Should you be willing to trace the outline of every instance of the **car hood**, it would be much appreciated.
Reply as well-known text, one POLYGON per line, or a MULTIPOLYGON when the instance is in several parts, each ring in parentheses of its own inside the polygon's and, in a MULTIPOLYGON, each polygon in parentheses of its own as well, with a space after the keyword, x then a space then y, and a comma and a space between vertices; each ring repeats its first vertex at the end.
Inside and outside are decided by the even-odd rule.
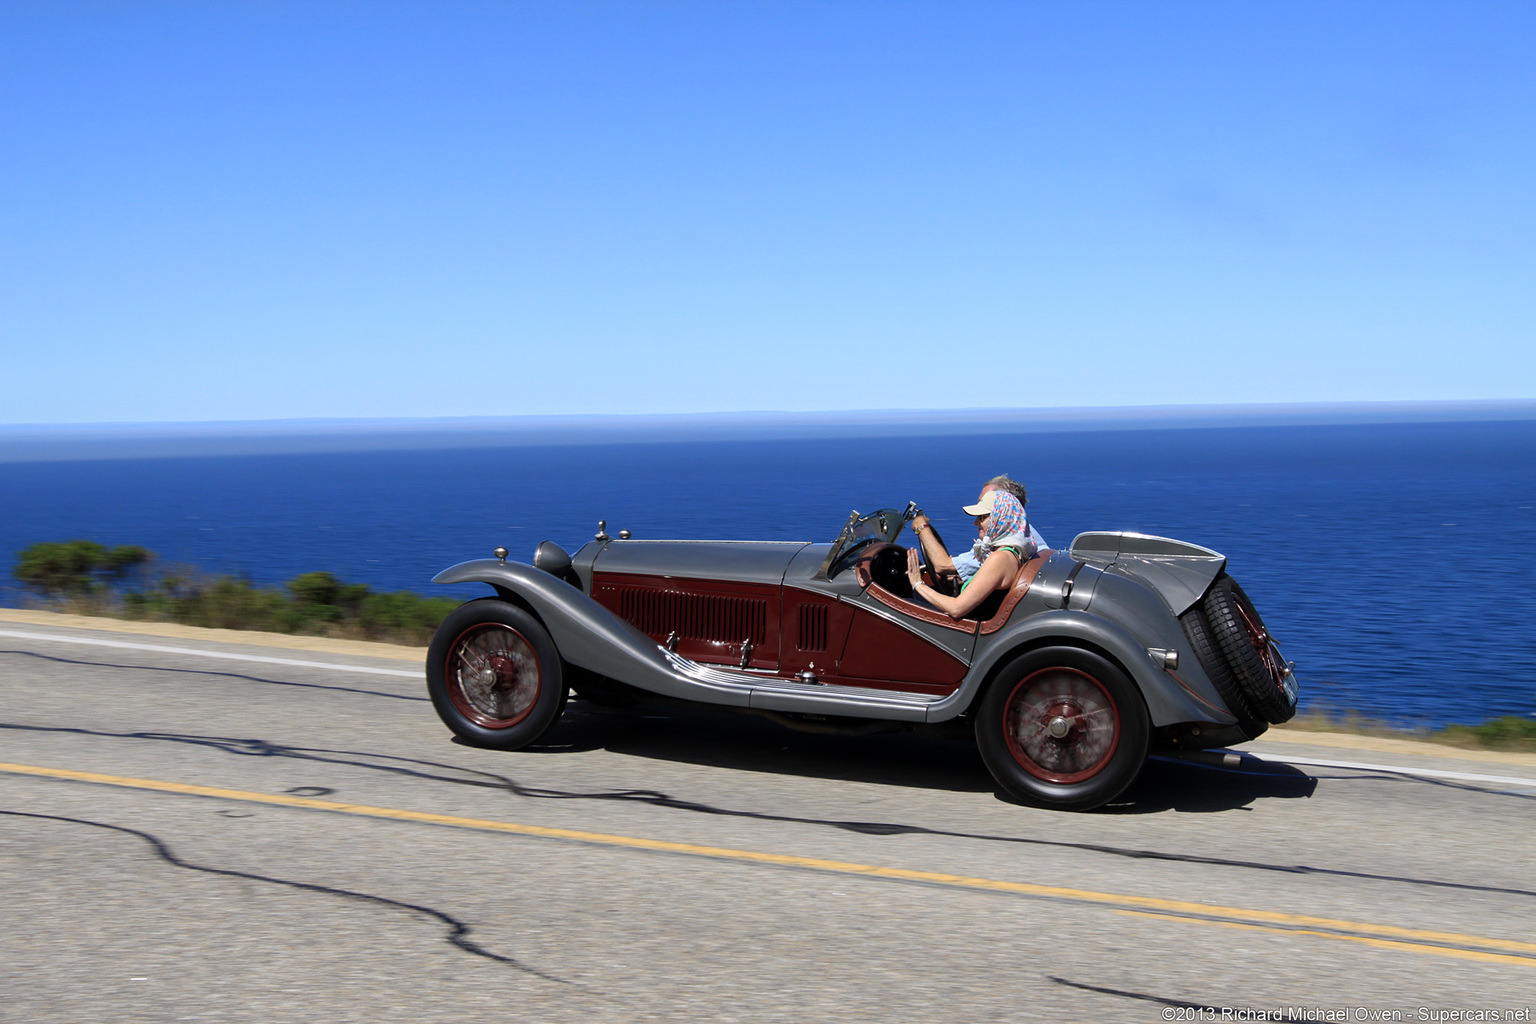
POLYGON ((809 546, 808 542, 633 540, 612 540, 595 557, 592 568, 595 574, 623 574, 782 584, 787 568, 796 555, 809 546))

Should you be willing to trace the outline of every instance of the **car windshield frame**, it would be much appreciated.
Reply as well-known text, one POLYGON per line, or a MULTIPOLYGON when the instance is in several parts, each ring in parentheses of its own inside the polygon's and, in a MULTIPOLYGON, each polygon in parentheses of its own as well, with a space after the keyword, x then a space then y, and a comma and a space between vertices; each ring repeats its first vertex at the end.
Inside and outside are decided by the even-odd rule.
POLYGON ((830 580, 850 566, 860 552, 877 542, 890 543, 895 541, 907 524, 922 511, 911 501, 905 509, 883 508, 863 516, 856 510, 852 511, 814 578, 822 580, 830 580))

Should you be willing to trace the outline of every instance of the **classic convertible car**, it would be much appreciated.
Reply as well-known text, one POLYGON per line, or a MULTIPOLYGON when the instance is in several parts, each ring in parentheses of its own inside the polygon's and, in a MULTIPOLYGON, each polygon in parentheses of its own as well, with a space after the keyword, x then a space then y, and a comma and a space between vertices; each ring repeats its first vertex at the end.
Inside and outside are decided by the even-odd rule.
POLYGON ((641 540, 599 534, 572 557, 550 541, 539 545, 531 566, 497 557, 461 563, 435 576, 436 583, 486 582, 497 595, 462 604, 437 629, 425 665, 431 698, 445 725, 470 744, 509 750, 534 742, 561 714, 569 689, 588 700, 676 700, 756 711, 793 726, 836 731, 946 722, 972 728, 983 759, 1004 791, 1028 805, 1085 810, 1112 800, 1136 779, 1152 746, 1193 750, 1244 741, 1293 716, 1297 698, 1297 678, 1218 552, 1177 540, 1123 532, 1081 533, 1067 551, 1043 550, 1022 564, 1011 587, 990 596, 971 618, 955 620, 913 595, 898 535, 919 510, 909 506, 850 517, 833 543, 641 540))

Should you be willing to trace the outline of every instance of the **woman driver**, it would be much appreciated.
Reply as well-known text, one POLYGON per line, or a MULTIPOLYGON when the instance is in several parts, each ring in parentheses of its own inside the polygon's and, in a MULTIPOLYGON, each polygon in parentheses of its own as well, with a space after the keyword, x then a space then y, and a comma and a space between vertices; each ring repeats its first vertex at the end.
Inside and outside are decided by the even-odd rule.
POLYGON ((1024 509, 1016 497, 1004 491, 995 490, 984 494, 977 505, 968 506, 963 510, 975 517, 979 539, 973 551, 982 564, 956 597, 944 595, 921 580, 919 554, 916 547, 908 550, 908 577, 914 593, 953 619, 961 619, 983 602, 994 590, 1010 588, 1028 551, 1032 554, 1035 546, 1030 539, 1024 509))

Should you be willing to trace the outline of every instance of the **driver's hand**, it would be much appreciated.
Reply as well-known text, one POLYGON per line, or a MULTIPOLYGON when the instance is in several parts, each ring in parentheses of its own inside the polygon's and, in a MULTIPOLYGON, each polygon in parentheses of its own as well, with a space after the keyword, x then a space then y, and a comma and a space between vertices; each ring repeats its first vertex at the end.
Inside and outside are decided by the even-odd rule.
POLYGON ((911 519, 911 528, 914 533, 918 533, 923 529, 931 525, 928 518, 925 514, 920 514, 911 519))
POLYGON ((907 552, 907 573, 909 581, 914 589, 921 583, 921 576, 919 556, 917 548, 909 548, 907 552))

